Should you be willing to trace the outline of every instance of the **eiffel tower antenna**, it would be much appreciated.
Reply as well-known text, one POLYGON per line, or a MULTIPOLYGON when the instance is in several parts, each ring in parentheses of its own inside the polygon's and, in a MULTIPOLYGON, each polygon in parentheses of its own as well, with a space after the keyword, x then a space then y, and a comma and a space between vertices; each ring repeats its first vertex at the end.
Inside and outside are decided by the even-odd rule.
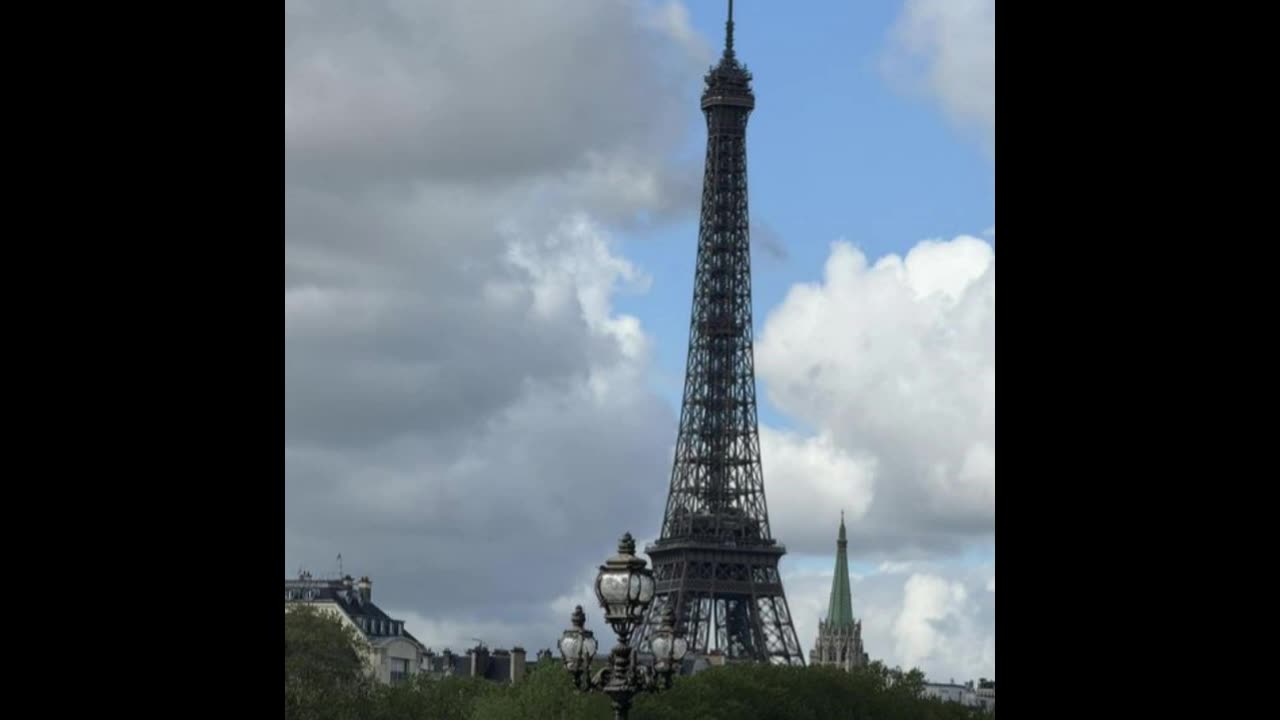
POLYGON ((728 18, 726 24, 726 30, 725 55, 733 57, 733 31, 734 27, 733 18, 733 0, 729 0, 728 7, 728 18))

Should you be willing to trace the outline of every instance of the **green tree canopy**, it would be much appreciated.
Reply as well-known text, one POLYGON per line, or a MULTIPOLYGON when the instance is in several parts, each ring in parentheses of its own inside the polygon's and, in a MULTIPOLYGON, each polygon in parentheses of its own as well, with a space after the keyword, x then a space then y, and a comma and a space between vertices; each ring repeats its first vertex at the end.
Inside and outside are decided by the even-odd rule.
MULTIPOLYGON (((525 678, 513 686, 477 678, 434 679, 422 674, 410 682, 388 687, 368 679, 361 638, 336 618, 304 608, 286 613, 286 720, 607 720, 613 716, 609 699, 598 693, 578 694, 560 663, 552 661, 530 664, 525 678)), ((973 720, 991 717, 980 710, 923 697, 925 677, 919 670, 904 671, 877 663, 850 673, 831 667, 799 668, 749 664, 712 668, 691 677, 676 678, 671 691, 635 697, 631 720, 973 720)))
POLYGON ((366 658, 367 646, 358 633, 335 616, 316 610, 313 606, 299 604, 286 607, 285 616, 285 720, 343 720, 360 717, 371 686, 366 658))

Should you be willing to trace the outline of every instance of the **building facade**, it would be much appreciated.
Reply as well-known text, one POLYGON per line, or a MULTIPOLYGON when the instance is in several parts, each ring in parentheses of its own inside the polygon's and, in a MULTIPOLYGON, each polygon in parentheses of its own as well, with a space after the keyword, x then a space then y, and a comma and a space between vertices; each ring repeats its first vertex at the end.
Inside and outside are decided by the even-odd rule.
POLYGON ((425 652, 422 670, 432 678, 441 679, 447 677, 476 677, 502 683, 514 684, 522 679, 526 672, 526 653, 524 649, 517 646, 507 650, 502 649, 490 650, 481 643, 462 655, 455 654, 448 648, 438 655, 430 649, 425 652))
POLYGON ((294 580, 285 579, 285 605, 307 604, 336 617, 355 630, 367 643, 369 648, 366 659, 372 676, 381 682, 388 684, 404 682, 421 671, 425 650, 420 642, 404 629, 404 622, 392 618, 371 602, 371 580, 363 576, 357 584, 349 575, 337 580, 313 578, 309 573, 303 572, 294 580))
POLYGON ((853 617, 847 558, 847 541, 846 530, 842 513, 838 535, 836 564, 827 617, 819 622, 819 631, 813 648, 810 653, 810 664, 815 666, 822 665, 837 666, 847 671, 868 665, 869 658, 864 649, 861 633, 861 622, 853 617))
POLYGON ((947 683, 925 683, 924 695, 945 702, 953 702, 969 707, 981 708, 987 711, 993 711, 995 706, 995 683, 982 678, 976 685, 972 680, 959 685, 953 680, 947 683))
POLYGON ((984 678, 980 678, 975 690, 978 701, 985 710, 994 711, 995 705, 995 681, 984 678))
POLYGON ((950 683, 926 683, 924 689, 924 695, 945 702, 952 702, 971 707, 978 706, 977 695, 971 683, 961 684, 950 683))

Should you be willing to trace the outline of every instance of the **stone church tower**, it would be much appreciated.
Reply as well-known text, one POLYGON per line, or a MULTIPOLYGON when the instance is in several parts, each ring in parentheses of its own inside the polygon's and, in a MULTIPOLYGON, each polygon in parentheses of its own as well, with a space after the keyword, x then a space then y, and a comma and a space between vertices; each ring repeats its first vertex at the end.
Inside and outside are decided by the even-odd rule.
POLYGON ((838 536, 836 565, 826 620, 819 623, 819 631, 813 648, 810 653, 810 666, 834 665, 847 671, 868 665, 868 656, 864 650, 861 634, 861 621, 854 620, 847 563, 847 542, 845 525, 842 512, 838 536))

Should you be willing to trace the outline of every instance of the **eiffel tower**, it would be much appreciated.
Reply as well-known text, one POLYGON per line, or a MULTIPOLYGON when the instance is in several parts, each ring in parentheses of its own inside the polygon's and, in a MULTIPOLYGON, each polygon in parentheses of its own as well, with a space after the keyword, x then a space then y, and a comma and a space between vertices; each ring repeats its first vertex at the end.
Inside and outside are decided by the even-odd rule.
POLYGON ((640 652, 647 652, 648 636, 666 605, 672 605, 678 626, 683 629, 691 657, 719 651, 727 661, 805 665, 778 571, 778 562, 786 550, 770 534, 759 447, 753 354, 745 134, 748 117, 754 106, 750 72, 736 59, 733 47, 733 4, 730 0, 724 51, 720 60, 707 74, 701 102, 708 133, 685 388, 669 494, 659 540, 645 549, 655 568, 656 594, 646 622, 640 629, 640 652))

